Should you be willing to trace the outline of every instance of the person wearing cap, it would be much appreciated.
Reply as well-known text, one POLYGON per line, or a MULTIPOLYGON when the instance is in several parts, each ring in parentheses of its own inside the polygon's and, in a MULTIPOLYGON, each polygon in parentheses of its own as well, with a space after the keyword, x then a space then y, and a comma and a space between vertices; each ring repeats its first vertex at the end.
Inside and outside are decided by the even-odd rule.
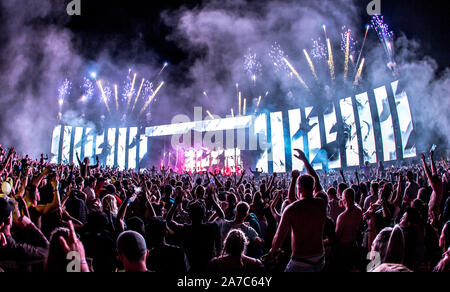
POLYGON ((125 231, 120 234, 117 240, 116 244, 118 255, 123 267, 126 272, 148 272, 146 261, 148 256, 148 252, 145 240, 143 236, 137 232, 133 231, 125 231))
POLYGON ((20 243, 15 240, 11 231, 13 224, 13 220, 14 202, 8 198, 0 198, 0 237, 2 238, 0 246, 0 266, 2 262, 12 262, 19 266, 26 266, 28 262, 44 260, 46 255, 49 242, 39 229, 35 226, 29 218, 24 215, 16 220, 15 225, 25 236, 21 236, 21 238, 27 238, 26 242, 21 241, 20 243))

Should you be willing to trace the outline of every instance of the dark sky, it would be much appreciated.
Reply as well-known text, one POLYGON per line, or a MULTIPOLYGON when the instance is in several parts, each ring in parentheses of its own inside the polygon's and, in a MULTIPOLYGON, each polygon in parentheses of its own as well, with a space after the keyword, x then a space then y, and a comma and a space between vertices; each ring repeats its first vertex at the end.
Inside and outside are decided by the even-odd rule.
MULTIPOLYGON (((172 42, 167 42, 166 37, 170 32, 170 28, 165 25, 160 16, 163 11, 174 10, 184 7, 191 9, 195 7, 201 7, 204 1, 199 0, 195 1, 166 0, 162 1, 120 0, 101 0, 91 1, 82 0, 82 16, 73 17, 68 26, 73 31, 78 50, 87 58, 95 60, 99 52, 96 49, 109 40, 119 41, 119 46, 110 49, 112 54, 120 55, 124 52, 135 52, 136 62, 146 58, 145 50, 152 49, 160 58, 159 62, 169 61, 173 65, 185 60, 189 54, 172 42), (137 48, 135 43, 129 41, 138 38, 142 44, 137 48)), ((402 31, 407 37, 419 40, 422 45, 421 52, 425 55, 430 55, 438 61, 440 69, 450 67, 450 57, 448 53, 450 46, 449 35, 450 29, 447 23, 449 9, 447 1, 437 0, 381 0, 382 6, 382 12, 386 21, 398 36, 402 31)), ((369 21, 366 11, 366 4, 371 0, 354 0, 361 8, 361 20, 369 21)))

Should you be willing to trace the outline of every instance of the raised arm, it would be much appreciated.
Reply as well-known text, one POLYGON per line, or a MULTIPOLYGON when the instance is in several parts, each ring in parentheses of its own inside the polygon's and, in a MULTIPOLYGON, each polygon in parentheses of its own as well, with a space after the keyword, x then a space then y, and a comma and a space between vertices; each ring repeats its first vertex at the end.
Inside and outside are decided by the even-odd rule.
POLYGON ((79 153, 77 152, 76 151, 76 156, 78 163, 80 166, 80 168, 83 167, 82 161, 81 161, 79 157, 79 153))
POLYGON ((291 218, 290 211, 291 209, 288 207, 283 214, 281 218, 281 220, 276 233, 274 237, 271 250, 269 252, 271 253, 278 252, 281 248, 290 230, 291 223, 290 222, 290 216, 291 218))
POLYGON ((15 149, 13 148, 11 148, 7 157, 3 164, 1 169, 0 170, 0 175, 2 175, 5 170, 9 165, 10 162, 12 158, 12 156, 15 152, 15 149))
POLYGON ((430 151, 430 158, 431 162, 432 174, 433 176, 438 174, 436 166, 434 159, 434 151, 430 151))
POLYGON ((343 183, 347 184, 346 178, 345 177, 344 172, 341 168, 340 173, 340 175, 343 180, 343 183))
POLYGON ((322 186, 321 185, 320 180, 316 172, 311 165, 307 159, 303 151, 302 151, 298 149, 293 150, 296 151, 298 154, 294 156, 303 162, 307 171, 309 175, 313 176, 315 180, 315 186, 314 188, 316 193, 323 190, 322 186))
POLYGON ((281 218, 281 216, 276 209, 276 207, 278 203, 282 197, 284 191, 283 190, 279 190, 276 197, 275 198, 271 203, 270 206, 270 210, 272 214, 276 221, 276 222, 280 222, 281 218))

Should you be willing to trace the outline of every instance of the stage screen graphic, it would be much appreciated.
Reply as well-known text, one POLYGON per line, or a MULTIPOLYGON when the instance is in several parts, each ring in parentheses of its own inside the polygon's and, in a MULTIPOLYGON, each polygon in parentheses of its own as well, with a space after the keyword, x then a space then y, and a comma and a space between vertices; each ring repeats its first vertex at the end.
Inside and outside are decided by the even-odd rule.
POLYGON ((69 164, 76 161, 76 153, 80 153, 80 158, 89 157, 95 164, 95 155, 99 156, 102 165, 133 169, 158 165, 161 161, 178 171, 183 169, 186 160, 191 169, 202 169, 213 165, 222 164, 222 170, 228 168, 233 172, 238 168, 257 168, 266 173, 270 171, 282 173, 289 169, 305 170, 303 163, 296 158, 294 148, 303 150, 315 169, 337 169, 343 166, 357 166, 366 161, 374 165, 377 161, 377 147, 383 150, 383 156, 378 158, 384 161, 397 160, 396 147, 403 147, 403 158, 411 158, 417 155, 413 136, 414 126, 408 97, 397 81, 373 90, 374 94, 361 93, 353 97, 343 98, 330 105, 291 109, 285 111, 269 112, 255 116, 229 118, 189 122, 187 115, 184 123, 147 127, 143 133, 137 127, 96 129, 59 125, 54 128, 51 139, 51 161, 69 164), (177 141, 176 136, 186 138, 190 137, 179 151, 159 147, 158 141, 168 145, 177 141), (215 145, 218 139, 209 139, 212 133, 223 134, 223 146, 215 145), (398 115, 398 125, 395 125, 390 106, 395 104, 398 115), (381 137, 375 137, 375 130, 379 125, 381 137), (394 137, 394 127, 399 130, 400 137, 394 137), (379 117, 372 117, 372 112, 376 107, 379 117), (149 153, 149 145, 161 152, 157 153, 153 151, 149 153), (344 165, 341 155, 345 150, 346 164, 344 165), (338 128, 338 123, 342 120, 342 129, 338 128), (360 130, 355 126, 359 120, 360 130), (167 157, 163 158, 163 152, 167 153, 167 157), (288 121, 282 120, 285 114, 288 121), (199 134, 193 136, 192 130, 199 134), (192 154, 187 151, 198 151, 192 154), (337 136, 342 131, 342 137, 337 136))
POLYGON ((126 141, 127 135, 126 137, 127 132, 127 128, 119 128, 118 131, 118 136, 119 134, 118 141, 118 145, 117 152, 118 150, 117 160, 117 164, 120 170, 121 169, 125 169, 126 151, 126 141))
POLYGON ((336 112, 335 108, 332 104, 328 111, 324 112, 324 117, 326 137, 326 145, 324 150, 326 151, 328 162, 328 169, 336 169, 341 167, 341 160, 338 141, 337 138, 337 123, 336 112))
POLYGON ((86 128, 86 138, 84 150, 84 157, 86 157, 90 158, 91 162, 94 162, 93 152, 94 148, 94 143, 93 145, 94 139, 94 130, 90 128, 86 128))
POLYGON ((129 135, 128 144, 129 142, 128 149, 128 164, 127 168, 130 169, 136 169, 137 165, 136 163, 137 151, 137 138, 138 128, 136 127, 132 127, 134 128, 130 128, 129 135))
POLYGON ((51 153, 50 156, 51 157, 50 162, 53 163, 58 163, 58 157, 61 134, 61 126, 59 125, 60 126, 56 126, 53 132, 52 137, 51 153))
POLYGON ((347 160, 347 166, 357 166, 360 164, 359 157, 359 152, 357 132, 356 124, 352 102, 352 98, 348 97, 340 101, 340 105, 342 114, 343 124, 343 128, 344 134, 342 138, 344 141, 347 160))
MULTIPOLYGON (((258 135, 261 143, 262 144, 266 145, 267 141, 267 115, 265 114, 260 114, 254 121, 254 136, 258 135)), ((261 170, 266 173, 268 172, 268 149, 263 149, 264 151, 258 161, 256 167, 257 168, 261 171, 261 170)))
POLYGON ((139 163, 138 167, 141 168, 145 167, 142 162, 147 155, 148 149, 148 137, 144 135, 141 135, 140 138, 139 145, 140 143, 139 152, 139 163))
POLYGON ((292 169, 296 170, 303 171, 304 165, 300 160, 295 157, 296 153, 293 149, 299 149, 304 151, 304 140, 306 136, 303 133, 300 129, 301 121, 301 109, 295 109, 288 112, 289 119, 290 133, 291 144, 292 162, 292 169))
POLYGON ((270 113, 271 127, 272 148, 273 166, 273 171, 276 173, 282 173, 286 172, 285 159, 285 149, 284 134, 282 116, 282 112, 270 113))
POLYGON ((403 157, 406 158, 416 157, 417 154, 415 144, 412 138, 412 133, 414 129, 411 111, 410 106, 408 99, 407 93, 404 91, 398 92, 398 86, 399 82, 397 81, 392 83, 392 88, 394 95, 395 102, 397 106, 398 117, 399 121, 399 125, 401 133, 402 146, 403 150, 403 157))
POLYGON ((114 162, 115 156, 115 150, 116 132, 116 128, 111 128, 107 130, 108 135, 107 144, 108 145, 110 146, 110 150, 107 156, 107 166, 114 166, 115 164, 115 160, 114 162))
POLYGON ((73 163, 78 164, 76 154, 81 155, 82 140, 83 128, 81 127, 77 127, 75 128, 74 137, 74 146, 72 160, 73 163))
MULTIPOLYGON (((312 166, 316 169, 322 169, 322 157, 318 156, 317 155, 321 149, 321 142, 320 133, 319 122, 317 114, 312 115, 313 111, 314 107, 307 107, 305 110, 306 117, 305 126, 308 138, 308 148, 304 149, 306 150, 305 154, 311 162, 312 166)), ((314 111, 316 113, 318 111, 314 111)))
POLYGON ((62 159, 62 163, 66 164, 70 164, 70 157, 71 141, 72 131, 73 127, 69 126, 65 126, 64 129, 63 140, 62 159))
POLYGON ((367 161, 372 164, 377 162, 376 151, 375 137, 372 116, 367 92, 360 94, 356 95, 355 97, 357 104, 358 111, 361 128, 362 143, 363 149, 359 151, 363 151, 363 159, 365 163, 367 161))
POLYGON ((395 141, 393 124, 392 117, 389 105, 388 97, 386 87, 382 86, 374 90, 375 96, 380 122, 382 142, 383 145, 384 161, 396 160, 396 146, 395 141))

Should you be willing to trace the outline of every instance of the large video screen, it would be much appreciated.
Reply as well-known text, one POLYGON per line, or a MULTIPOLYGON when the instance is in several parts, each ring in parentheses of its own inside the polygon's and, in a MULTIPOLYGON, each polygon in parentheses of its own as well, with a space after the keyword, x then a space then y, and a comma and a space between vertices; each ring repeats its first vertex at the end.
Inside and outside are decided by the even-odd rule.
POLYGON ((273 172, 278 173, 286 173, 285 156, 285 146, 283 125, 282 116, 282 112, 270 113, 271 127, 272 150, 273 168, 273 172))
POLYGON ((394 95, 395 102, 397 106, 397 110, 401 135, 402 146, 403 152, 403 157, 406 158, 416 157, 417 153, 414 141, 412 135, 414 128, 410 106, 408 98, 407 93, 404 91, 399 92, 398 87, 399 82, 397 81, 391 84, 394 95))
POLYGON ((369 100, 367 92, 360 94, 356 95, 355 97, 357 104, 358 111, 361 128, 360 130, 362 139, 362 143, 363 149, 358 150, 363 152, 363 158, 364 162, 368 162, 372 164, 377 162, 376 151, 376 147, 374 129, 372 116, 370 108, 369 100))
POLYGON ((384 161, 389 161, 396 160, 396 147, 394 133, 393 123, 386 89, 385 85, 374 90, 375 96, 380 122, 382 142, 383 145, 384 161))
POLYGON ((331 105, 324 113, 324 118, 326 138, 326 145, 324 149, 327 161, 326 165, 328 169, 336 169, 341 167, 341 159, 340 155, 338 139, 337 138, 338 134, 337 127, 337 119, 335 107, 331 103, 331 105))
POLYGON ((156 161, 175 169, 181 170, 187 166, 193 171, 204 170, 211 165, 222 164, 224 168, 233 171, 244 168, 256 168, 266 173, 270 171, 282 173, 289 169, 304 170, 304 164, 295 158, 295 149, 303 150, 315 169, 335 169, 360 165, 367 161, 372 164, 377 162, 377 147, 383 151, 382 161, 397 160, 397 143, 402 147, 404 159, 417 156, 413 134, 414 126, 407 94, 399 88, 399 82, 394 83, 374 89, 374 95, 370 95, 366 92, 342 99, 334 104, 324 105, 320 108, 310 107, 287 110, 287 121, 283 120, 284 112, 279 111, 252 116, 241 117, 189 122, 187 116, 184 123, 149 127, 143 132, 136 127, 124 128, 108 128, 101 132, 97 129, 67 126, 56 126, 52 134, 51 153, 51 161, 69 164, 76 161, 76 153, 80 153, 80 158, 88 157, 93 158, 98 155, 103 165, 133 169, 146 167, 156 161), (159 149, 158 137, 172 139, 172 148, 157 153, 148 149, 159 149), (398 125, 395 125, 390 106, 395 104, 398 115, 398 125), (375 137, 374 127, 380 127, 381 137, 375 137), (400 137, 394 137, 394 126, 399 129, 400 137), (179 147, 175 147, 173 142, 182 141, 179 147), (371 112, 377 112, 380 117, 373 117, 371 112), (340 156, 343 151, 346 155, 346 161, 340 156), (290 152, 287 148, 286 142, 290 141, 290 152), (158 157, 166 151, 166 157, 158 157), (387 94, 391 87, 393 94, 387 94), (287 165, 287 161, 292 161, 292 165, 287 165), (254 161, 247 165, 249 159, 254 161), (342 137, 337 136, 342 132, 342 137))
POLYGON ((356 166, 360 165, 359 156, 359 152, 357 132, 356 122, 354 114, 352 99, 351 97, 340 100, 340 105, 342 114, 343 124, 343 135, 342 139, 344 140, 347 163, 348 166, 356 166))

